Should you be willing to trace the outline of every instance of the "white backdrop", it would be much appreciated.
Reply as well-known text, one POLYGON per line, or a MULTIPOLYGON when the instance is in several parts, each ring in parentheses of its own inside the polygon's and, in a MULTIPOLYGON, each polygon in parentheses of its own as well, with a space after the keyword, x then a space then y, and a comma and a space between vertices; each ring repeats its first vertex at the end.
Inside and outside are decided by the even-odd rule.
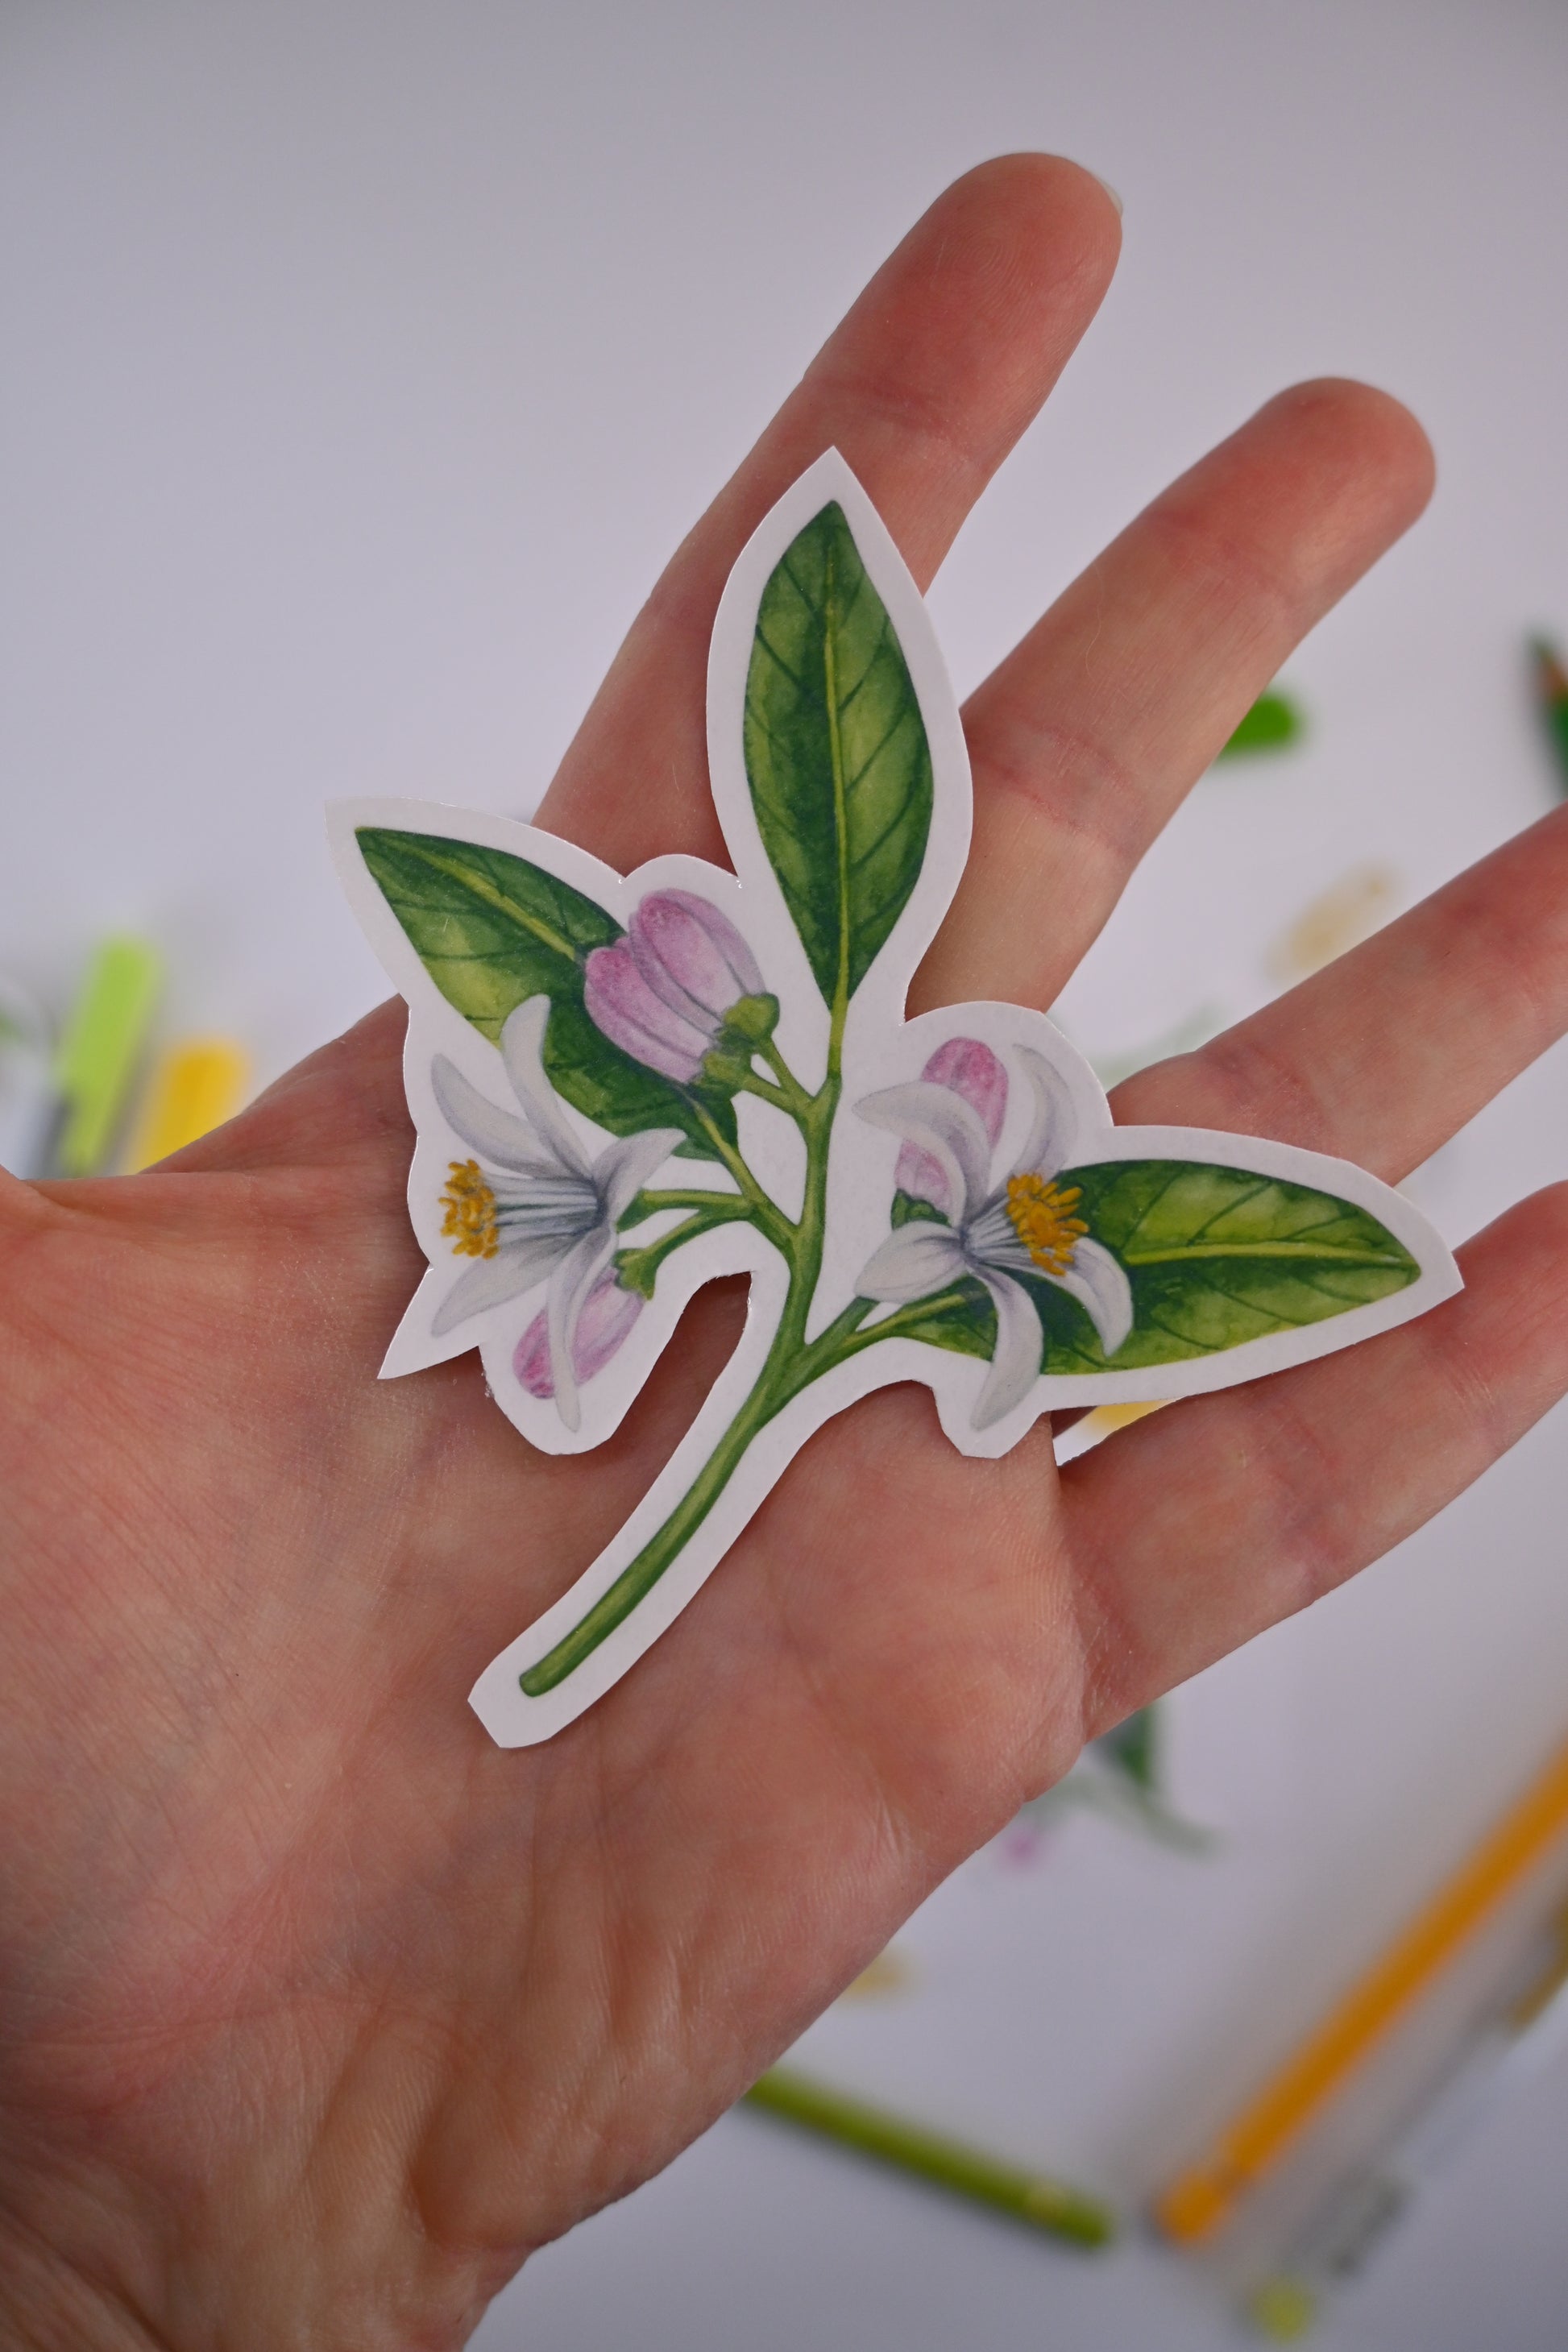
MULTIPOLYGON (((1237 1011, 1264 991, 1266 943, 1308 895, 1365 857, 1390 866, 1408 898, 1541 810, 1552 790, 1524 699, 1519 641, 1536 620, 1568 628, 1567 15, 1552 0, 795 0, 787 11, 447 0, 140 0, 135 9, 10 0, 0 16, 0 512, 1 962, 59 1002, 87 941, 112 922, 154 931, 172 958, 171 1027, 233 1026, 269 1076, 372 1002, 377 976, 327 868, 320 807, 337 793, 405 793, 525 813, 656 569, 884 250, 956 170, 1008 146, 1054 146, 1100 171, 1127 200, 1123 270, 1048 415, 1003 471, 939 579, 932 606, 963 687, 1151 492, 1281 383, 1309 373, 1363 373, 1409 399, 1436 438, 1443 479, 1433 514, 1290 666, 1317 728, 1294 761, 1209 779, 1160 846, 1063 1006, 1081 1044, 1115 1055, 1204 1000, 1237 1011)), ((979 1856, 911 1929, 925 2007, 836 2012, 812 2037, 819 2064, 1133 2195, 1250 2081, 1568 1726, 1562 1417, 1367 1579, 1184 1692, 1175 1722, 1182 1794, 1229 1832, 1215 1864, 1166 1861, 1081 1821, 1027 1874, 979 1856)), ((1195 2284, 1150 2248, 1085 2264, 739 2116, 633 2200, 542 2256, 485 2324, 485 2352, 638 2346, 638 2352, 910 2352, 1043 2340, 1060 2352, 1219 2346, 1232 2338, 1195 2284)), ((1555 2352, 1568 2334, 1568 2242, 1560 2226, 1568 2072, 1502 2115, 1321 2340, 1342 2352, 1555 2352)), ((1568 1165, 1568 1058, 1559 1052, 1422 1175, 1418 1193, 1454 1237, 1568 1165)))

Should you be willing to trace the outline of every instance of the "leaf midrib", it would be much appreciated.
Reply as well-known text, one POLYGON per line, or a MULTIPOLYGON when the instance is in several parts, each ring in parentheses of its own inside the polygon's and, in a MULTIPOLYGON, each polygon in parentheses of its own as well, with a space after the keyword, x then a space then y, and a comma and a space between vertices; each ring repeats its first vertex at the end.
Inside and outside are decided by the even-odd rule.
POLYGON ((826 550, 824 612, 824 669, 834 808, 837 875, 838 964, 835 1000, 836 1019, 841 1022, 849 994, 851 940, 847 816, 841 711, 837 692, 836 631, 838 624, 837 564, 837 550, 830 534, 826 550))
POLYGON ((1304 1240, 1253 1243, 1219 1243, 1176 1245, 1156 1250, 1122 1250, 1118 1253, 1126 1265, 1144 1265, 1209 1259, 1272 1258, 1335 1262, 1364 1266, 1400 1267, 1407 1263, 1405 1256, 1304 1240))
POLYGON ((500 887, 426 848, 405 844, 405 853, 420 861, 532 933, 544 945, 574 964, 578 961, 576 949, 560 933, 510 898, 500 887))

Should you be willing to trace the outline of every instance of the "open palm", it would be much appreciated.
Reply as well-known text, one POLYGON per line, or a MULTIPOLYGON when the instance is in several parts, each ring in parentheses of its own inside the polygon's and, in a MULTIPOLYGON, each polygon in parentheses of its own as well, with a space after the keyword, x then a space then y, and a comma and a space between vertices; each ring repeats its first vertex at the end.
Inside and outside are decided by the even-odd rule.
MULTIPOLYGON (((0 1191, 5 1332, 0 1684, 0 2298, 23 2344, 373 2347, 456 2344, 526 2252, 650 2174, 713 2118, 865 1962, 932 1885, 1070 1762, 1082 1740, 1374 1558, 1467 1485, 1568 1386, 1568 1190, 1538 1195, 1469 1246, 1462 1297, 1344 1357, 1173 1409, 1058 1475, 1044 1429, 994 1464, 949 1450, 922 1391, 879 1393, 817 1436, 679 1622, 608 1698, 544 1748, 499 1752, 463 1703, 477 1670, 599 1551, 673 1448, 740 1329, 740 1298, 710 1291, 619 1433, 587 1464, 534 1453, 489 1403, 472 1356, 391 1385, 373 1376, 422 1264, 407 1227, 399 1008, 385 1008, 164 1171, 118 1181, 0 1191)), ((1426 443, 1403 410, 1361 386, 1321 383, 1279 398, 1139 518, 1005 661, 965 713, 977 786, 973 857, 917 996, 1052 1003, 1154 835, 1294 643, 1417 513, 1430 487, 1426 443)), ((544 806, 542 820, 624 869, 663 849, 719 856, 702 744, 706 639, 729 563, 765 509, 826 446, 843 449, 923 582, 1057 376, 1110 278, 1118 224, 1100 184, 1068 163, 1013 158, 960 181, 890 259, 680 553, 629 637, 544 806)), ((1550 1043, 1568 1020, 1568 811, 1236 1031, 1121 1089, 1118 1116, 1278 1136, 1400 1178, 1550 1043)))

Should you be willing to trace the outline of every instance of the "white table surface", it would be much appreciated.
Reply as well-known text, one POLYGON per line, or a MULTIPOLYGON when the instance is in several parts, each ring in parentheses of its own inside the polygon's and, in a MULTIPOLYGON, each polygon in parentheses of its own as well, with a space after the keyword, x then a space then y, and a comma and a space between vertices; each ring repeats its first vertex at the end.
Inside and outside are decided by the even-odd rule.
MULTIPOLYGON (((1434 513, 1289 667, 1316 729, 1291 762, 1210 778, 1161 845, 1062 1009, 1089 1051, 1120 1054, 1200 1001, 1239 1011, 1264 993, 1266 944, 1307 897, 1362 859, 1385 863, 1413 897, 1546 806, 1552 784, 1523 698, 1521 637, 1538 620, 1568 631, 1567 14, 1551 0, 795 0, 789 9, 384 0, 140 0, 135 9, 13 0, 0 17, 0 512, 1 963, 59 1003, 88 941, 111 923, 153 930, 174 971, 166 1027, 234 1027, 268 1076, 372 1003, 378 982, 326 866, 320 807, 334 793, 407 793, 524 812, 658 564, 882 252, 948 176, 989 152, 1048 145, 1089 162, 1127 200, 1123 270, 1048 416, 1003 471, 942 572, 932 603, 961 685, 971 681, 1145 496, 1279 385, 1310 373, 1363 373, 1407 397, 1436 437, 1443 478, 1434 513)), ((908 2000, 834 2011, 807 2039, 813 2063, 1132 2197, 1265 2066, 1568 1727, 1567 1478, 1559 1414, 1450 1512, 1355 1585, 1179 1694, 1173 1719, 1179 1794, 1226 1832, 1214 1861, 1178 1862, 1079 1819, 1026 1870, 979 1855, 908 1931, 918 1979, 908 2000)), ((1204 2288, 1150 2245, 1079 2260, 738 2115, 632 2200, 540 2256, 481 2328, 485 2350, 936 2352, 955 2344, 1196 2352, 1237 2340, 1204 2288)), ((1499 2115, 1319 2340, 1337 2352, 1557 2352, 1568 2336, 1568 2068, 1555 2069, 1499 2115)), ((1415 1189, 1454 1238, 1568 1165, 1568 1059, 1560 1050, 1426 1171, 1415 1189)))

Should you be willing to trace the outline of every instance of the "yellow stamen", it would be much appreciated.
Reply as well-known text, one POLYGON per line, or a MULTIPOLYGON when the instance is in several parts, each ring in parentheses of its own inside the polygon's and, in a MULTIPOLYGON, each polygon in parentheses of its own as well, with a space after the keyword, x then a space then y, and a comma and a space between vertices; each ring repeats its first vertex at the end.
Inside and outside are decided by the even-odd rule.
POLYGON ((475 1160, 450 1163, 447 1187, 440 1198, 446 1213, 441 1232, 453 1242, 454 1254, 479 1258, 494 1257, 500 1245, 495 1195, 475 1160))
POLYGON ((1078 1240, 1088 1233, 1087 1223, 1070 1213, 1081 1198, 1081 1187, 1060 1189, 1038 1175, 1024 1171, 1008 1178, 1006 1210, 1015 1230, 1035 1264, 1045 1273, 1059 1276, 1069 1268, 1078 1240))

